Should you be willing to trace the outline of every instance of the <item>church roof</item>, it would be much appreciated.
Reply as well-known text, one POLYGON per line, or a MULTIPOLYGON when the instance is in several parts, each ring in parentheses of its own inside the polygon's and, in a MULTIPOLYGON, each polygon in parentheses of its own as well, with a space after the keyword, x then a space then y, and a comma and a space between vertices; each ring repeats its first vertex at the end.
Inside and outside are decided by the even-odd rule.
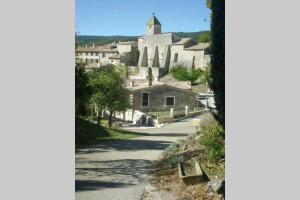
POLYGON ((187 48, 184 49, 186 50, 203 50, 209 47, 209 43, 199 43, 195 45, 187 48))
POLYGON ((173 43, 176 45, 183 45, 193 40, 191 39, 193 38, 181 38, 181 40, 178 40, 180 41, 173 43))
POLYGON ((148 21, 147 25, 161 25, 157 18, 154 16, 148 21))

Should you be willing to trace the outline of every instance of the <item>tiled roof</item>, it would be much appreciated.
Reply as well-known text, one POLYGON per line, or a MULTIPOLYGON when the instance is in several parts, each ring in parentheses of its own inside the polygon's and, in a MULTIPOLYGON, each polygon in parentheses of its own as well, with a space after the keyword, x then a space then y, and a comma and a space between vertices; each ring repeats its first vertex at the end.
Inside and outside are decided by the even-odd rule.
POLYGON ((173 44, 176 45, 182 45, 186 44, 186 43, 191 41, 193 39, 191 38, 180 38, 182 39, 177 42, 173 44))
POLYGON ((107 47, 103 46, 99 46, 95 47, 80 47, 76 48, 76 52, 117 52, 117 48, 108 47, 107 45, 107 47))
POLYGON ((148 89, 156 87, 165 86, 163 85, 167 86, 172 87, 176 89, 183 90, 189 92, 196 93, 192 91, 190 86, 187 86, 186 82, 184 81, 182 81, 166 82, 167 83, 155 81, 152 82, 152 86, 149 86, 148 80, 144 80, 144 82, 140 83, 142 82, 138 83, 134 82, 134 87, 131 87, 131 86, 127 84, 127 88, 130 90, 134 91, 137 90, 148 89))
POLYGON ((147 25, 161 25, 157 18, 154 16, 148 21, 147 25))
POLYGON ((186 50, 203 50, 209 47, 209 43, 199 43, 197 44, 187 48, 184 49, 186 50))
POLYGON ((127 41, 121 42, 121 41, 116 44, 124 45, 133 44, 137 44, 137 42, 135 41, 127 41))

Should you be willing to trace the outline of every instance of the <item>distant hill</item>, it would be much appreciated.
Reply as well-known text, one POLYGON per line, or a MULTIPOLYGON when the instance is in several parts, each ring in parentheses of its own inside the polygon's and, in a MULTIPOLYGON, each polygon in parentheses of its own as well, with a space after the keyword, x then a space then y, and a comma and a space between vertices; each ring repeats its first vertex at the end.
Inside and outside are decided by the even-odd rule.
MULTIPOLYGON (((81 46, 88 45, 92 45, 93 42, 96 45, 103 45, 113 43, 114 41, 118 42, 119 41, 137 41, 137 40, 139 36, 93 36, 77 35, 75 38, 76 42, 81 46)), ((197 32, 175 32, 173 33, 181 37, 190 37, 196 40, 197 40, 200 35, 206 32, 210 32, 208 31, 201 31, 197 32)))

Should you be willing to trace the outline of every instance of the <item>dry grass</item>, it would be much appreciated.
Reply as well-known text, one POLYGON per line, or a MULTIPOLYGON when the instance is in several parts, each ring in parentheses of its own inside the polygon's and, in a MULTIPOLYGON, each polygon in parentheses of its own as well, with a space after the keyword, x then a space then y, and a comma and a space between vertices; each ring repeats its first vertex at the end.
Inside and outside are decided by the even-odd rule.
POLYGON ((176 195, 176 200, 220 200, 223 198, 219 195, 209 193, 205 184, 200 184, 188 186, 184 185, 179 177, 178 172, 176 161, 181 157, 184 162, 190 161, 191 159, 195 159, 199 161, 205 172, 210 178, 216 176, 220 177, 224 177, 224 172, 225 166, 224 162, 217 164, 209 163, 208 159, 205 156, 205 152, 204 147, 200 144, 199 140, 194 140, 197 135, 193 135, 185 140, 179 141, 178 145, 174 145, 165 152, 164 152, 163 156, 155 165, 155 170, 153 170, 150 176, 150 183, 154 186, 160 191, 167 191, 171 193, 176 195))

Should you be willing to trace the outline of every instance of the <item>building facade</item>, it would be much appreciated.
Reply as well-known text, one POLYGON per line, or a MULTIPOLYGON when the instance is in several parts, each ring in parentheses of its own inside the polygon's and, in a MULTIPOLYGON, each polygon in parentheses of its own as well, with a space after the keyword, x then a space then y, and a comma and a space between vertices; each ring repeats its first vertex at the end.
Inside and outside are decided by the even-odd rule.
POLYGON ((110 64, 119 65, 121 64, 121 56, 132 52, 132 49, 137 47, 137 43, 133 41, 131 42, 120 42, 107 45, 100 46, 96 46, 93 44, 92 46, 78 47, 76 49, 76 59, 80 62, 85 63, 87 68, 95 68, 100 67, 104 65, 110 64))
MULTIPOLYGON (((206 54, 205 50, 209 47, 209 43, 198 43, 191 38, 182 38, 172 33, 161 33, 161 25, 157 18, 154 16, 148 21, 145 35, 138 38, 138 47, 140 54, 138 65, 141 69, 151 67, 152 68, 159 68, 155 71, 159 71, 159 76, 162 76, 167 73, 172 67, 180 65, 184 66, 188 68, 196 68, 204 69, 209 64, 210 60, 210 56, 206 54)), ((146 72, 140 72, 144 74, 146 72)), ((160 77, 156 77, 157 80, 160 77)))
POLYGON ((133 110, 138 110, 143 112, 170 111, 170 108, 174 108, 175 111, 185 111, 185 106, 189 106, 189 108, 193 109, 197 107, 196 97, 197 93, 193 92, 193 91, 178 87, 172 86, 168 84, 160 82, 154 82, 149 85, 146 81, 144 83, 127 87, 130 91, 131 95, 130 100, 133 110))

